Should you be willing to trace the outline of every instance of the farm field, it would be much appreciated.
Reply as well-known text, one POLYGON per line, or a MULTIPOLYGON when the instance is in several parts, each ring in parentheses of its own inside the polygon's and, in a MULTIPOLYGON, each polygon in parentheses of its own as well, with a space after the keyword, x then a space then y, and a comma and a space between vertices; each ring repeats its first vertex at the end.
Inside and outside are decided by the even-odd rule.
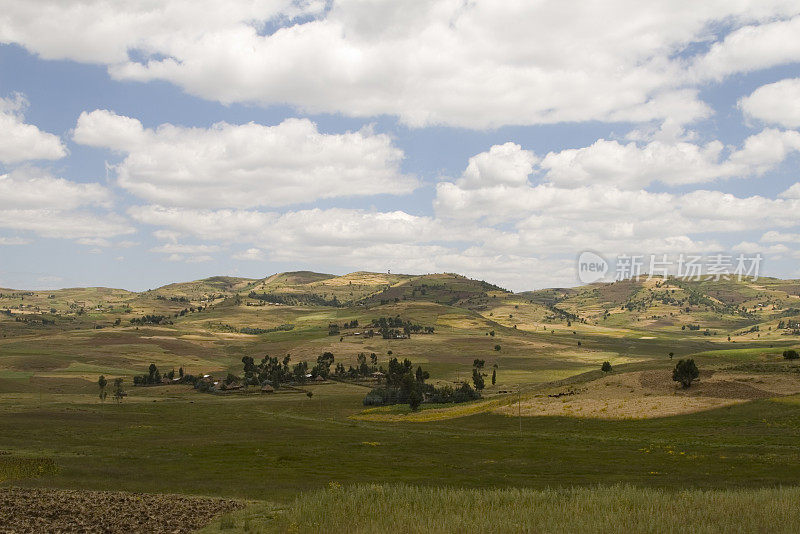
MULTIPOLYGON (((495 501, 505 521, 496 530, 518 531, 510 525, 539 524, 542 531, 557 531, 564 515, 512 509, 511 496, 563 510, 585 503, 591 510, 603 510, 616 493, 628 511, 619 520, 640 523, 645 504, 636 494, 642 487, 667 524, 679 526, 675 502, 707 499, 720 507, 696 515, 696 531, 703 532, 741 502, 771 501, 790 527, 799 518, 780 506, 794 498, 800 473, 800 360, 785 360, 783 351, 799 349, 796 281, 682 285, 665 280, 516 294, 456 275, 403 276, 356 273, 342 277, 300 271, 256 280, 219 277, 137 293, 100 289, 35 292, 0 289, 0 490, 6 495, 35 490, 124 492, 237 500, 245 509, 215 519, 207 529, 312 532, 337 531, 351 506, 370 495, 410 495, 408 505, 433 500, 426 531, 452 531, 436 517, 451 517, 464 502, 477 509, 495 501), (326 351, 346 367, 359 365, 359 354, 375 354, 376 367, 387 368, 390 358, 408 359, 429 373, 428 382, 439 387, 472 381, 474 360, 485 360, 486 383, 479 400, 456 404, 365 406, 362 401, 380 379, 333 376, 264 391, 257 385, 207 392, 165 379, 156 385, 133 386, 152 363, 165 374, 174 369, 213 380, 243 373, 243 356, 259 361, 266 355, 312 364, 326 351), (378 318, 396 318, 433 331, 386 339, 366 333, 378 318), (670 377, 677 360, 692 357, 701 371, 697 381, 685 391, 670 377), (121 378, 126 395, 118 401, 98 398, 98 377, 121 378), (342 502, 333 512, 313 503, 342 502)), ((383 522, 367 512, 354 523, 354 533, 382 530, 383 522)), ((486 531, 486 517, 465 516, 462 531, 486 531)), ((612 517, 596 513, 590 531, 612 531, 612 517)))

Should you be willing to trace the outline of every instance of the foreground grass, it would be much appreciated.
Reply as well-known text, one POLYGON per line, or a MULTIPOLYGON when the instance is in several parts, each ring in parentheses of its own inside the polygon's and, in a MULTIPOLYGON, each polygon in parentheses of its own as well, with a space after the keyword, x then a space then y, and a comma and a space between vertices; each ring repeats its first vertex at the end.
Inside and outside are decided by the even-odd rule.
POLYGON ((674 491, 618 485, 607 487, 557 489, 462 489, 400 485, 360 485, 343 488, 333 483, 326 489, 302 494, 286 509, 260 504, 219 518, 203 531, 207 533, 239 531, 243 532, 354 533, 390 532, 428 533, 473 532, 594 532, 660 533, 775 532, 800 532, 800 508, 796 504, 800 496, 800 488, 739 489, 733 490, 688 490, 674 491))

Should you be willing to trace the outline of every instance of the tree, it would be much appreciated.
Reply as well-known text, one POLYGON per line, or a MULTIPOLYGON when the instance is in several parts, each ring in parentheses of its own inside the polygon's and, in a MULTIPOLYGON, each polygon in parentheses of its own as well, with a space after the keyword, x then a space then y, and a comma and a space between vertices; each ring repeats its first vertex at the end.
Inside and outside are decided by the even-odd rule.
POLYGON ((501 345, 497 344, 499 345, 495 345, 494 348, 495 351, 500 351, 501 349, 501 345))
POLYGON ((800 358, 800 354, 795 350, 787 350, 783 352, 783 357, 787 360, 792 360, 800 358))
POLYGON ((679 360, 673 371, 673 380, 682 384, 683 388, 689 388, 693 380, 697 379, 699 375, 699 371, 693 359, 688 359, 686 360, 679 360))
POLYGON ((473 362, 473 367, 480 370, 483 369, 483 368, 485 364, 485 360, 477 359, 476 358, 473 362))
POLYGON ((481 391, 485 386, 485 382, 482 373, 476 368, 474 367, 472 377, 475 389, 481 391))
POLYGON ((409 393, 409 406, 412 411, 418 411, 419 407, 423 400, 423 396, 419 389, 420 388, 413 388, 409 393))
POLYGON ((670 352, 669 354, 669 358, 672 359, 674 356, 674 352, 670 352))
POLYGON ((601 370, 604 372, 610 372, 612 371, 612 367, 610 363, 611 362, 606 361, 602 363, 601 370))
POLYGON ((119 377, 114 380, 114 396, 115 400, 119 403, 126 394, 122 386, 123 382, 123 378, 119 377))
POLYGON ((495 385, 496 383, 496 369, 497 368, 493 369, 491 380, 492 385, 495 385))
POLYGON ((106 392, 107 383, 107 379, 101 374, 98 380, 98 385, 100 390, 99 397, 102 403, 104 402, 107 396, 107 390, 106 392))
POLYGON ((426 380, 431 376, 428 372, 423 370, 421 366, 418 366, 416 372, 415 377, 416 375, 416 381, 420 384, 424 384, 425 380, 426 380))

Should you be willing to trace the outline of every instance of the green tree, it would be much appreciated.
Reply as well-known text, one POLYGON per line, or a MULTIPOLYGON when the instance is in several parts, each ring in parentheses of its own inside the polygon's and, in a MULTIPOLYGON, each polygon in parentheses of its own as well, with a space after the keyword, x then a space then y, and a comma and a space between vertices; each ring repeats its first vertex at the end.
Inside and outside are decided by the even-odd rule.
POLYGON ((673 371, 673 380, 682 384, 683 388, 687 388, 691 386, 692 381, 698 378, 699 374, 699 370, 693 359, 688 359, 686 360, 679 360, 673 371))
POLYGON ((99 391, 100 389, 99 397, 102 403, 104 402, 107 396, 107 392, 106 390, 107 384, 107 380, 104 375, 100 375, 98 381, 99 391))
POLYGON ((604 372, 610 372, 612 371, 612 367, 610 363, 611 362, 606 361, 602 363, 601 370, 604 372))
POLYGON ((119 404, 122 400, 122 398, 126 396, 126 394, 122 386, 123 382, 123 378, 119 377, 114 380, 114 398, 119 404))
POLYGON ((492 385, 495 385, 496 383, 496 367, 492 372, 491 381, 492 385))
POLYGON ((795 350, 790 350, 783 351, 783 357, 787 360, 792 360, 800 358, 800 354, 795 350))
POLYGON ((485 386, 485 382, 482 373, 476 368, 474 367, 472 377, 475 389, 479 391, 483 390, 485 386))

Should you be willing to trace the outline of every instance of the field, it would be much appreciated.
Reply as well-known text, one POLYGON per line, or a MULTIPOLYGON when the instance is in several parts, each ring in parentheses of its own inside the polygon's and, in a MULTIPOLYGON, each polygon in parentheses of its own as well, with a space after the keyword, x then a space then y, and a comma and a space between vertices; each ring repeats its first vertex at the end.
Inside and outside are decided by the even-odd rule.
POLYGON ((409 531, 570 531, 563 522, 581 502, 594 512, 580 516, 589 531, 614 531, 619 524, 642 525, 639 531, 670 531, 642 521, 642 514, 659 517, 676 532, 681 526, 677 502, 710 502, 685 520, 693 531, 709 531, 720 517, 745 531, 797 525, 797 515, 782 504, 798 497, 793 486, 800 476, 800 363, 783 359, 783 350, 798 348, 798 282, 768 280, 753 284, 644 282, 517 294, 455 275, 404 276, 357 272, 342 278, 301 271, 256 280, 219 277, 137 293, 95 288, 40 292, 0 290, 0 491, 30 499, 26 488, 72 491, 71 499, 86 491, 103 491, 124 501, 125 492, 234 499, 248 507, 216 520, 209 529, 318 532, 340 531, 348 514, 358 519, 351 532, 376 531, 395 520, 409 531), (313 361, 328 350, 345 366, 356 365, 358 353, 375 354, 381 368, 393 357, 406 358, 430 372, 429 383, 457 385, 472 378, 473 359, 485 359, 486 387, 480 400, 462 404, 423 404, 418 412, 404 405, 369 408, 361 403, 374 381, 339 379, 305 383, 264 395, 257 386, 226 393, 201 393, 190 385, 168 384, 134 388, 132 381, 153 363, 164 373, 172 369, 218 377, 242 373, 242 357, 290 356, 292 362, 313 361), (397 317, 436 330, 399 340, 365 336, 366 326, 379 317, 397 317), (700 378, 686 391, 670 379, 676 361, 689 356, 698 363, 700 378), (98 399, 98 375, 122 378, 127 395, 119 402, 98 399), (731 513, 744 502, 759 512, 737 523, 731 513), (786 519, 781 525, 764 523, 770 512, 786 519), (607 507, 624 510, 615 524, 607 507), (400 521, 412 511, 419 527, 400 521), (163 317, 153 324, 139 319, 147 315, 163 317), (609 374, 599 370, 605 360, 613 366, 609 374), (458 515, 459 505, 475 512, 458 515), (496 368, 496 385, 488 380, 496 368))
POLYGON ((565 531, 595 533, 632 532, 651 533, 708 533, 727 532, 731 533, 764 532, 764 525, 773 525, 772 532, 795 533, 800 527, 800 511, 796 505, 800 492, 798 488, 723 491, 683 490, 677 492, 622 486, 552 490, 501 489, 471 490, 394 485, 361 485, 345 488, 334 486, 304 495, 284 511, 257 505, 228 516, 227 523, 214 522, 202 532, 215 533, 234 528, 247 532, 292 532, 307 533, 348 532, 356 534, 378 532, 440 533, 461 532, 493 532, 508 533, 527 532, 560 533, 565 531))

